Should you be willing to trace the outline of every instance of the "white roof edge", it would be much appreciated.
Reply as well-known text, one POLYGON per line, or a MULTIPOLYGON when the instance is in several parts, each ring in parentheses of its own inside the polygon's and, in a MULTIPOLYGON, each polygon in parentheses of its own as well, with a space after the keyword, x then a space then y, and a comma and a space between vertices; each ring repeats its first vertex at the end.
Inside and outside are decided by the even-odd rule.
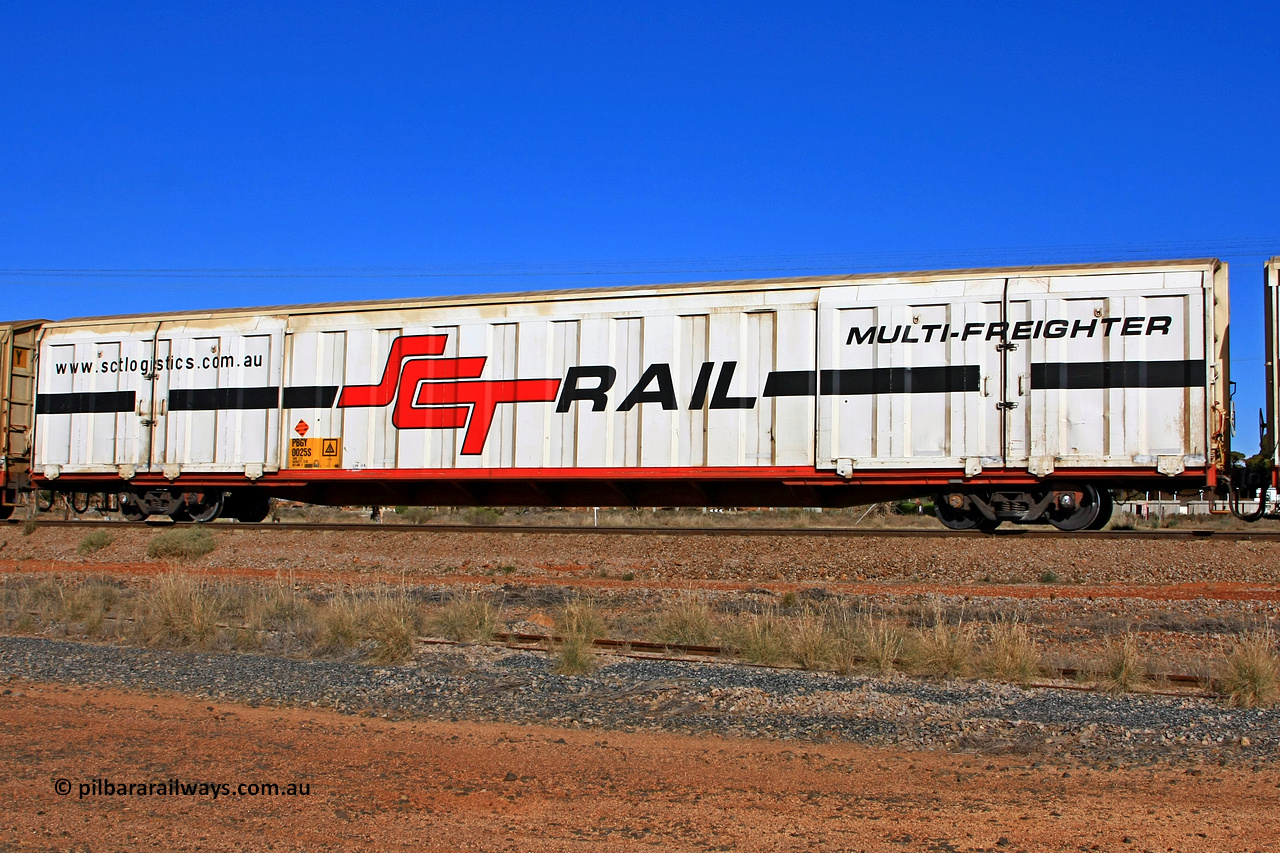
MULTIPOLYGON (((803 289, 836 284, 907 284, 946 280, 1026 275, 1076 274, 1206 269, 1212 270, 1221 263, 1217 258, 1190 259, 956 269, 948 270, 846 274, 663 284, 629 285, 487 294, 468 294, 410 299, 373 300, 179 311, 66 318, 45 323, 50 327, 96 323, 150 322, 207 319, 217 316, 233 317, 269 314, 309 314, 348 311, 358 312, 547 301, 562 299, 582 300, 724 292, 767 288, 777 290, 803 289)), ((1270 262, 1280 263, 1280 255, 1270 262)))

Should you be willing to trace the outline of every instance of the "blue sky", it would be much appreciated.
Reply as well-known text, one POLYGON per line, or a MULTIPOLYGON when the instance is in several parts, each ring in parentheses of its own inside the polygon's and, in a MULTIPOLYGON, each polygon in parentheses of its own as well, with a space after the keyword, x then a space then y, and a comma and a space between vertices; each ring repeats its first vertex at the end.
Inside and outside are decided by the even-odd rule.
POLYGON ((7 4, 0 13, 0 278, 6 316, 61 317, 88 314, 769 275, 1218 255, 1232 264, 1233 345, 1242 450, 1256 446, 1255 413, 1262 400, 1261 264, 1280 249, 1280 63, 1267 35, 1280 31, 1278 4, 1078 4, 622 3, 7 4))

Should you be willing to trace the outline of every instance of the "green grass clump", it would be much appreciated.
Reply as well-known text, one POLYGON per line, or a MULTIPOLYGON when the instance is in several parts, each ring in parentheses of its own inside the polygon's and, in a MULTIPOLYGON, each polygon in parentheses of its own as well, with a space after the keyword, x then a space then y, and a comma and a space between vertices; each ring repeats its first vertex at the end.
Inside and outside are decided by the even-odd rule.
POLYGON ((165 531, 152 538, 147 547, 146 554, 149 558, 166 559, 191 560, 212 552, 216 547, 216 542, 212 533, 203 527, 181 527, 165 531))
POLYGON ((110 532, 106 530, 95 530, 86 535, 80 542, 77 547, 77 552, 82 555, 87 555, 95 553, 107 547, 113 542, 113 538, 110 532))

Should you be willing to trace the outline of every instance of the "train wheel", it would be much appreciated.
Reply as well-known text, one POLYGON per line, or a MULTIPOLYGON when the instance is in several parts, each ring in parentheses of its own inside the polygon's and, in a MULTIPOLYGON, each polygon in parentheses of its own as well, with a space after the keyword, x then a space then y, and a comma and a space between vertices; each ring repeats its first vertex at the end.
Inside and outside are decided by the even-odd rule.
POLYGON ((222 494, 217 492, 189 494, 184 505, 185 513, 190 520, 200 523, 213 522, 222 512, 224 503, 222 494))
POLYGON ((228 500, 227 515, 231 516, 242 522, 251 523, 257 523, 263 521, 271 513, 271 504, 269 496, 253 492, 234 494, 228 500))
POLYGON ((71 493, 69 497, 72 509, 77 514, 82 514, 87 512, 90 506, 91 498, 90 493, 71 493))
POLYGON ((968 530, 981 530, 985 532, 991 532, 1001 523, 997 520, 992 522, 975 509, 957 509, 950 506, 946 499, 947 495, 939 495, 934 499, 935 515, 942 524, 950 529, 959 531, 968 530))
POLYGON ((1089 525, 1087 529, 1092 530, 1101 530, 1108 523, 1112 516, 1114 509, 1114 501, 1111 489, 1100 489, 1100 495, 1101 501, 1099 507, 1099 512, 1097 518, 1089 525))
POLYGON ((1070 532, 1090 529, 1102 514, 1103 502, 1102 492, 1095 486, 1086 484, 1080 487, 1080 497, 1078 501, 1073 501, 1071 506, 1063 506, 1056 504, 1045 512, 1045 517, 1058 530, 1070 532))
POLYGON ((144 510, 135 496, 130 493, 121 493, 118 498, 120 514, 125 521, 138 522, 145 520, 149 514, 144 510))

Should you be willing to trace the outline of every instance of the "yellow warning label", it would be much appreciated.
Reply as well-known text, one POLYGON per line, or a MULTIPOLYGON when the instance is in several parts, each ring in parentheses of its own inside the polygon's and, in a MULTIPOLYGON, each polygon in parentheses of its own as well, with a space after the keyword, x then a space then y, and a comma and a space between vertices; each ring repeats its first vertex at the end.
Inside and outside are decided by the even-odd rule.
POLYGON ((292 438, 290 441, 289 468, 318 469, 334 469, 341 467, 341 457, 340 440, 335 438, 292 438))

